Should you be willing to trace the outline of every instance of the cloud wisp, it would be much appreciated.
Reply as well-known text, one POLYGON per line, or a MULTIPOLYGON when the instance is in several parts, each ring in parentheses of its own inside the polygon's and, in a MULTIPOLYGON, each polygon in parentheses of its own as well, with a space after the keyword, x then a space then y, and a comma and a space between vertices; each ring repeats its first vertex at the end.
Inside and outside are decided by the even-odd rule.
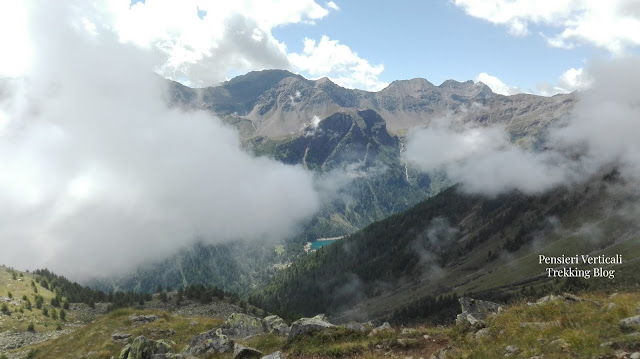
POLYGON ((640 130, 640 106, 635 95, 640 89, 640 57, 627 57, 605 62, 595 62, 587 69, 588 77, 593 85, 592 89, 578 94, 579 101, 566 122, 549 129, 545 135, 546 149, 538 152, 524 150, 511 142, 503 126, 461 125, 449 119, 434 122, 429 128, 416 130, 409 135, 407 149, 405 153, 407 160, 419 169, 425 171, 444 170, 453 181, 460 182, 467 191, 493 195, 515 189, 528 193, 538 193, 559 185, 566 185, 586 179, 606 167, 617 166, 623 175, 636 181, 640 180, 640 151, 635 134, 640 130))
POLYGON ((0 94, 0 212, 0 263, 26 269, 46 267, 75 279, 126 271, 145 261, 160 258, 198 238, 211 242, 257 238, 279 238, 291 234, 299 224, 318 209, 320 200, 311 174, 298 166, 289 166, 263 158, 254 158, 242 150, 238 134, 205 112, 186 112, 168 107, 163 99, 165 81, 152 72, 155 61, 153 50, 122 43, 116 34, 100 31, 93 34, 80 28, 82 24, 73 13, 73 7, 57 4, 29 9, 28 33, 33 52, 29 74, 19 80, 3 80, 0 94))
POLYGON ((474 0, 453 0, 454 4, 464 10, 468 15, 485 20, 497 25, 506 26, 510 34, 514 36, 527 36, 530 32, 532 25, 551 27, 560 30, 552 35, 540 33, 547 41, 550 46, 570 49, 583 44, 588 44, 605 49, 614 55, 622 55, 630 49, 640 45, 640 7, 636 0, 613 0, 604 2, 596 0, 550 1, 521 0, 517 1, 501 0, 478 1, 474 0))

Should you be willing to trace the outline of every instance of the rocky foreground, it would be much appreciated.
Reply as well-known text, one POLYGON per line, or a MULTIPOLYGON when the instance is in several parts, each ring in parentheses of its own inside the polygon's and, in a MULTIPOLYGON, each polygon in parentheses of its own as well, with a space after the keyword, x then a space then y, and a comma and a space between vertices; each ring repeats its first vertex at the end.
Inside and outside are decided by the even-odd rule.
POLYGON ((610 294, 588 294, 577 296, 572 294, 548 295, 536 301, 506 305, 465 297, 460 299, 462 313, 457 316, 455 325, 445 327, 437 326, 394 327, 386 323, 379 325, 353 322, 339 325, 332 323, 323 315, 300 319, 290 324, 275 315, 260 317, 242 313, 232 313, 224 320, 205 317, 187 317, 160 311, 135 312, 131 309, 116 311, 73 333, 42 343, 30 346, 28 351, 7 353, 8 357, 51 358, 159 359, 182 358, 272 359, 322 357, 354 357, 418 359, 511 357, 516 358, 640 358, 640 293, 610 294))

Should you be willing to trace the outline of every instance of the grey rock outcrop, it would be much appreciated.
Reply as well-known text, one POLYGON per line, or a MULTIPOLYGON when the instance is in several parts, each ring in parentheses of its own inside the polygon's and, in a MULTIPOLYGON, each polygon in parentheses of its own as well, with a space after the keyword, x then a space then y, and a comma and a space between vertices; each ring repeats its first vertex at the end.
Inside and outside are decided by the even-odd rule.
POLYGON ((129 320, 133 322, 146 323, 150 323, 156 321, 159 317, 155 315, 140 315, 134 314, 129 317, 129 320))
POLYGON ((256 349, 252 348, 239 344, 236 343, 234 347, 233 356, 234 359, 258 359, 262 357, 263 353, 260 351, 256 349))
POLYGON ((175 355, 171 355, 172 343, 162 340, 157 341, 148 339, 143 336, 139 336, 132 343, 125 346, 122 350, 119 356, 119 359, 167 359, 171 357, 175 357, 175 355))
POLYGON ((314 332, 329 328, 334 327, 334 325, 328 322, 325 315, 320 314, 312 318, 302 318, 294 322, 291 327, 288 338, 292 339, 302 334, 314 332))
POLYGON ((262 357, 261 359, 286 359, 284 355, 280 351, 276 351, 276 352, 271 353, 268 355, 262 357))
POLYGON ((510 345, 505 348, 505 356, 510 356, 516 354, 519 350, 519 348, 513 345, 510 345))
POLYGON ((224 353, 233 350, 234 346, 234 341, 227 336, 223 334, 220 328, 218 328, 199 334, 192 338, 188 345, 182 351, 194 355, 203 354, 224 353))
POLYGON ((457 315, 456 322, 459 325, 468 323, 474 327, 479 328, 484 327, 484 321, 490 313, 498 313, 501 307, 500 304, 488 301, 479 300, 467 297, 463 297, 459 299, 461 307, 462 313, 457 315))
POLYGON ((640 329, 640 315, 635 315, 637 316, 628 317, 623 319, 619 321, 619 326, 624 330, 636 330, 640 329))
POLYGON ((115 332, 111 335, 113 343, 114 342, 127 342, 131 336, 131 334, 115 332))
POLYGON ((240 313, 234 313, 230 315, 221 328, 223 334, 227 335, 234 338, 240 338, 267 333, 266 323, 263 319, 240 313))
POLYGON ((271 315, 264 318, 265 329, 267 333, 273 333, 282 336, 288 336, 290 328, 283 319, 275 315, 271 315))

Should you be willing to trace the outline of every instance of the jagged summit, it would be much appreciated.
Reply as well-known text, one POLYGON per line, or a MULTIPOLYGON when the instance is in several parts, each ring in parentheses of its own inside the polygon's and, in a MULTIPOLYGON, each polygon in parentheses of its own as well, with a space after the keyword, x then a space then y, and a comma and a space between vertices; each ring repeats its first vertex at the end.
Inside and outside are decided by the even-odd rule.
POLYGON ((300 75, 295 74, 287 70, 275 69, 266 69, 268 70, 252 71, 246 74, 237 76, 228 81, 223 82, 221 86, 225 87, 232 86, 236 85, 240 83, 253 82, 269 83, 269 84, 273 85, 277 83, 283 79, 289 77, 296 77, 301 79, 305 79, 300 75))
POLYGON ((576 100, 573 94, 550 97, 543 97, 525 94, 514 96, 501 96, 496 94, 485 84, 478 82, 448 80, 437 86, 422 78, 394 81, 383 90, 376 92, 349 89, 342 87, 325 77, 315 80, 310 80, 286 70, 265 70, 250 72, 214 87, 199 89, 177 86, 172 86, 174 100, 185 105, 208 110, 239 129, 244 140, 259 137, 279 138, 302 135, 305 127, 316 117, 322 119, 346 110, 369 109, 375 111, 386 121, 387 127, 392 133, 402 134, 415 127, 428 125, 432 120, 452 115, 468 122, 484 123, 488 118, 492 122, 503 123, 512 128, 514 137, 531 136, 570 110, 576 100), (482 106, 473 106, 474 102, 482 106))
POLYGON ((460 82, 452 79, 448 79, 438 86, 440 88, 465 88, 473 85, 475 83, 471 80, 469 80, 464 82, 460 82))

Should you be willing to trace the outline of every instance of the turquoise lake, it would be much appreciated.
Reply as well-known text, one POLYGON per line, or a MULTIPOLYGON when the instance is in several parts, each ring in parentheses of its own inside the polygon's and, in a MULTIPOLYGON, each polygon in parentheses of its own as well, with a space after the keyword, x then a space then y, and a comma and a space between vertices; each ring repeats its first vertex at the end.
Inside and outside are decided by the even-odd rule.
POLYGON ((317 241, 311 242, 311 246, 310 250, 316 250, 321 247, 325 246, 334 242, 336 241, 334 240, 325 240, 323 241, 317 241))

